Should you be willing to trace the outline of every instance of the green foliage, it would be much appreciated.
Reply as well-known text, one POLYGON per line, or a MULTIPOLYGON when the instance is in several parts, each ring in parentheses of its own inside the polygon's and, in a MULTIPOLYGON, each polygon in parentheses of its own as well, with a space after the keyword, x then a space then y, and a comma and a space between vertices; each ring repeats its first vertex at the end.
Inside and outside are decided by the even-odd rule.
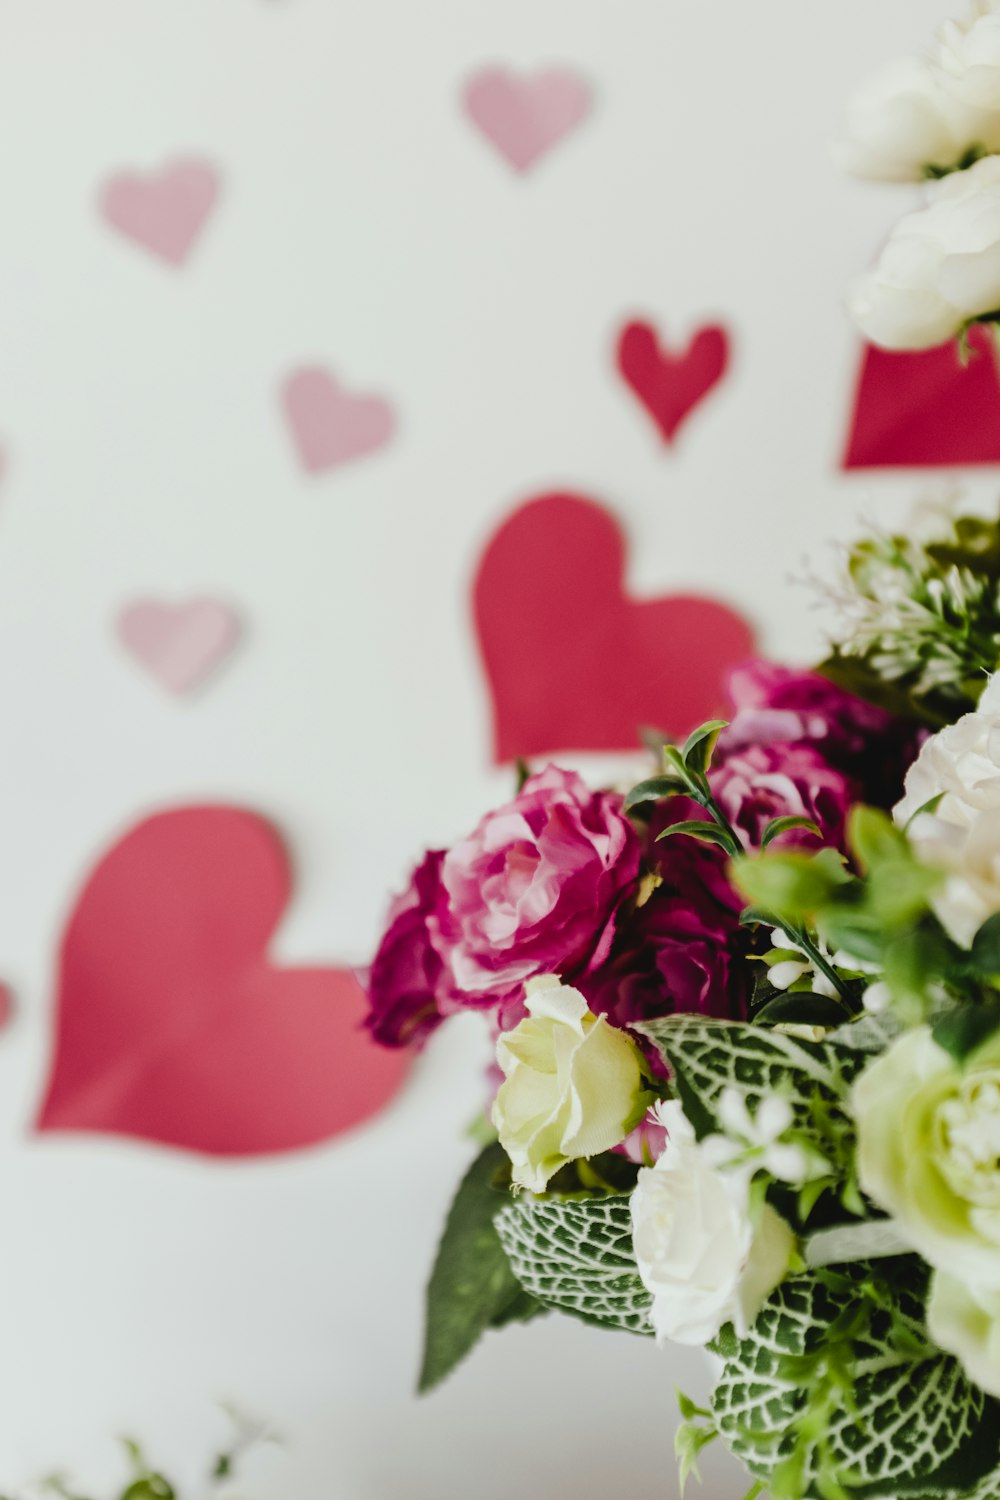
POLYGON ((849 553, 845 590, 850 596, 846 627, 823 671, 842 686, 886 707, 937 726, 975 706, 987 678, 1000 658, 1000 528, 996 520, 942 515, 936 538, 919 541, 912 536, 877 534, 858 541, 849 553))
POLYGON ((688 1478, 692 1475, 700 1481, 700 1475, 697 1462, 701 1451, 720 1436, 714 1415, 711 1410, 699 1407, 682 1392, 678 1390, 677 1399, 682 1421, 675 1434, 675 1455, 678 1461, 679 1490, 683 1496, 688 1478))
POLYGON ((864 1062, 863 1054, 825 1042, 815 1043, 760 1025, 742 1025, 691 1015, 680 1015, 642 1023, 635 1028, 656 1046, 667 1065, 686 1114, 699 1138, 722 1131, 719 1110, 722 1093, 731 1088, 741 1095, 752 1118, 756 1116, 763 1102, 776 1095, 786 1098, 792 1110, 792 1125, 782 1139, 802 1147, 812 1165, 811 1177, 795 1198, 781 1205, 784 1215, 803 1229, 823 1195, 828 1193, 827 1213, 853 1216, 864 1212, 855 1180, 855 1132, 846 1104, 850 1086, 864 1062))
POLYGON ((662 748, 664 774, 644 781, 631 789, 624 801, 625 811, 633 811, 647 803, 678 795, 685 795, 701 805, 709 815, 706 820, 689 820, 665 829, 658 838, 680 835, 694 836, 716 844, 734 857, 742 852, 741 842, 712 795, 707 775, 719 733, 727 724, 722 720, 713 720, 703 724, 692 732, 682 747, 669 744, 662 748))
POLYGON ((987 1425, 987 1400, 966 1378, 958 1361, 936 1349, 927 1338, 924 1315, 927 1269, 915 1256, 808 1272, 788 1279, 771 1295, 746 1337, 726 1340, 724 1369, 713 1395, 713 1413, 727 1445, 763 1483, 774 1500, 841 1500, 847 1494, 882 1495, 950 1488, 953 1476, 965 1468, 977 1482, 991 1459, 982 1431, 987 1425))
POLYGON ((589 1324, 651 1335, 648 1312, 652 1299, 639 1278, 631 1238, 629 1197, 617 1194, 540 1198, 524 1193, 510 1200, 497 1216, 496 1229, 514 1272, 528 1293, 544 1305, 578 1317, 589 1324))
POLYGON ((427 1290, 425 1343, 418 1388, 424 1394, 440 1383, 472 1349, 486 1329, 532 1318, 542 1311, 537 1302, 525 1293, 507 1258, 494 1222, 509 1198, 504 1186, 497 1187, 510 1165, 501 1145, 491 1142, 477 1157, 461 1182, 448 1215, 427 1290))

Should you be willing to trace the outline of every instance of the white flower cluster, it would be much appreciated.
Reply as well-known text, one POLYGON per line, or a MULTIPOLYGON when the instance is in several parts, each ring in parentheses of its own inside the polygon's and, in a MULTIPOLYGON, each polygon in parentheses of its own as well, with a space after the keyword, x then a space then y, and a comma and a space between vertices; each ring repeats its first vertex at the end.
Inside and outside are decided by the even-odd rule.
POLYGON ((752 1118, 739 1091, 725 1090, 718 1109, 724 1132, 698 1142, 679 1102, 661 1103, 653 1111, 668 1135, 665 1149, 652 1167, 641 1170, 630 1202, 635 1254, 640 1277, 653 1299, 649 1317, 658 1340, 705 1345, 730 1321, 740 1335, 745 1334, 767 1296, 786 1275, 796 1242, 787 1222, 762 1198, 755 1198, 750 1185, 759 1171, 800 1187, 818 1167, 802 1147, 784 1139, 793 1119, 789 1103, 780 1097, 767 1098, 752 1118))
POLYGON ((963 24, 948 22, 940 33, 933 57, 898 60, 869 80, 849 106, 836 153, 842 165, 860 177, 886 181, 940 179, 928 187, 926 206, 904 217, 894 229, 875 268, 854 280, 848 299, 853 318, 871 341, 891 349, 922 349, 948 341, 973 322, 1000 316, 1000 156, 1000 57, 1000 0, 988 0, 963 24))

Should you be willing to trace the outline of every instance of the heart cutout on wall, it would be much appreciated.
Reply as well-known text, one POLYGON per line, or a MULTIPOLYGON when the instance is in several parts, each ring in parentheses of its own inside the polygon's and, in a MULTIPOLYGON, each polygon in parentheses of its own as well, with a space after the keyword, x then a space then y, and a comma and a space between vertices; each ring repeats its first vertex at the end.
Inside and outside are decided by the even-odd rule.
POLYGON ((498 762, 558 751, 635 750, 644 727, 679 736, 717 712, 724 700, 723 680, 726 670, 752 653, 752 629, 735 611, 716 600, 691 594, 635 601, 625 593, 626 548, 621 528, 611 513, 590 499, 571 493, 552 493, 530 501, 513 512, 491 539, 481 560, 474 583, 474 610, 480 646, 492 695, 494 755, 498 762))
POLYGON ((955 342, 924 351, 894 352, 870 346, 864 352, 843 467, 847 470, 886 467, 950 467, 1000 463, 1000 376, 992 332, 978 324, 969 330, 970 358, 963 364, 955 342))
POLYGON ((116 628, 120 640, 145 670, 171 692, 182 695, 200 685, 230 654, 239 640, 240 624, 234 612, 223 601, 201 598, 174 605, 153 600, 137 601, 125 607, 118 616, 116 628))
POLYGON ((518 173, 525 173, 575 130, 588 113, 592 102, 590 89, 582 78, 566 68, 544 70, 533 75, 522 75, 502 67, 483 68, 468 80, 463 97, 465 111, 476 127, 518 173))
POLYGON ((54 1062, 37 1123, 39 1130, 111 1132, 225 1157, 280 1152, 319 1143, 362 1122, 392 1098, 410 1066, 407 1054, 378 1048, 361 1027, 365 1000, 351 972, 333 967, 277 967, 267 957, 267 946, 290 899, 291 875, 283 842, 274 826, 253 812, 226 806, 194 806, 158 813, 135 826, 105 854, 87 880, 66 928, 60 954, 54 1062))
POLYGON ((206 161, 190 158, 174 161, 155 171, 147 173, 123 172, 111 178, 100 194, 100 209, 105 220, 121 234, 168 264, 179 268, 188 259, 208 221, 219 195, 220 181, 215 168, 206 161))
POLYGON ((392 406, 382 396, 351 393, 327 370, 321 367, 303 367, 291 373, 281 387, 281 398, 289 428, 302 466, 309 473, 319 473, 376 452, 391 440, 397 424, 392 406))
POLYGON ((617 347, 617 366, 623 378, 653 420, 665 442, 672 442, 682 424, 725 375, 729 361, 729 336, 723 327, 712 325, 698 329, 683 352, 675 354, 661 344, 656 329, 649 323, 634 320, 621 331, 617 347))

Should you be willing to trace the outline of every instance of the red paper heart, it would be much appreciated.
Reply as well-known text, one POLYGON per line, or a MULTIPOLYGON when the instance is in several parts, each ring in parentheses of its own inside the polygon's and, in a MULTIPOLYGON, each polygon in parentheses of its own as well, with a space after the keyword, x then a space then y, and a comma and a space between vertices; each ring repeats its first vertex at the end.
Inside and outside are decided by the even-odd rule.
POLYGON ((291 880, 285 849, 275 828, 252 811, 206 805, 164 812, 139 823, 106 854, 88 879, 65 933, 61 953, 55 1057, 38 1129, 115 1132, 222 1156, 277 1152, 320 1142, 355 1125, 381 1107, 397 1090, 409 1065, 407 1055, 377 1048, 361 1028, 363 997, 351 973, 333 968, 275 968, 265 950, 290 896, 291 880))
POLYGON ((726 331, 719 326, 707 326, 698 331, 682 354, 674 355, 660 346, 656 331, 651 324, 636 321, 627 325, 619 336, 617 355, 618 370, 652 417, 666 442, 670 442, 685 419, 724 375, 728 364, 729 343, 726 331))
POLYGON ((491 540, 481 560, 474 586, 474 607, 481 649, 493 695, 494 751, 497 762, 555 751, 635 750, 644 726, 679 735, 715 713, 722 703, 724 670, 751 654, 753 636, 746 622, 724 605, 705 597, 680 595, 644 601, 630 600, 624 593, 625 543, 616 519, 597 503, 573 494, 553 493, 530 501, 511 514, 491 540))
POLYGON ((892 352, 869 346, 864 354, 843 468, 962 466, 1000 463, 1000 382, 992 334, 978 325, 970 330, 971 357, 963 367, 956 343, 918 352, 892 352))

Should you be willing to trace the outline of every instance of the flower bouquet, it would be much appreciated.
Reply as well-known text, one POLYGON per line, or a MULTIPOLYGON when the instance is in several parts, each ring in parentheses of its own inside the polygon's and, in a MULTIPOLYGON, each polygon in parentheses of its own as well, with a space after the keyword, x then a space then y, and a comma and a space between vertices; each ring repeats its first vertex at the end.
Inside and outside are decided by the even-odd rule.
MULTIPOLYGON (((367 978, 372 1035, 390 1047, 424 1040, 451 1012, 473 1008, 489 1016, 497 1042, 491 1134, 458 1190, 430 1281, 422 1388, 443 1379, 486 1329, 556 1310, 598 1325, 710 1349, 720 1370, 707 1408, 683 1399, 677 1446, 683 1477, 707 1443, 720 1437, 774 1500, 860 1496, 1000 1500, 1000 674, 1000 520, 926 509, 902 535, 866 535, 848 553, 829 658, 814 672, 753 661, 730 673, 728 714, 663 747, 656 773, 629 789, 591 789, 578 774, 552 765, 523 772, 517 793, 451 849, 428 852, 395 906, 367 978)), ((934 179, 928 206, 904 219, 879 263, 850 293, 854 313, 871 338, 909 349, 962 338, 974 321, 1000 322, 1000 130, 1000 4, 944 30, 935 57, 890 68, 851 106, 840 154, 866 175, 934 179)))

